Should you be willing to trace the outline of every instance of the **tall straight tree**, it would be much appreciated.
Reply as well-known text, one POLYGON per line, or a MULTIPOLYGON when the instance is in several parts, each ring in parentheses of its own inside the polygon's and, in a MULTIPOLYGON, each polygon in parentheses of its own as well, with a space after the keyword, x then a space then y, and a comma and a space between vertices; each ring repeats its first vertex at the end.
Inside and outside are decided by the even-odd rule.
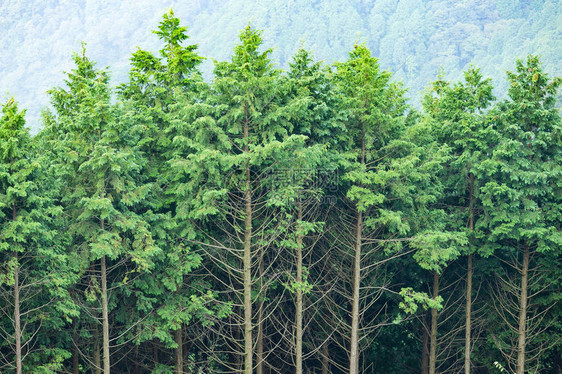
POLYGON ((142 172, 143 182, 151 185, 151 191, 138 210, 150 224, 152 236, 162 251, 155 260, 155 273, 141 275, 136 281, 140 292, 133 298, 146 301, 137 304, 143 311, 159 304, 151 317, 144 320, 145 328, 137 327, 145 333, 137 337, 137 343, 150 339, 157 339, 167 346, 175 345, 175 372, 180 373, 184 371, 183 327, 191 318, 198 303, 190 299, 193 295, 184 288, 184 277, 201 263, 201 256, 190 251, 190 247, 186 241, 191 223, 176 215, 174 175, 169 160, 190 152, 189 141, 178 140, 173 144, 174 138, 183 139, 184 126, 190 126, 193 115, 187 120, 185 115, 207 88, 197 67, 203 59, 196 53, 197 45, 186 44, 188 37, 186 27, 180 25, 180 21, 170 9, 163 17, 155 33, 164 45, 158 57, 149 52, 140 49, 133 53, 128 83, 120 86, 119 93, 123 101, 124 115, 121 119, 127 126, 135 126, 139 131, 134 134, 138 147, 145 159, 142 172), (175 336, 171 340, 170 332, 175 336))
POLYGON ((338 65, 336 75, 347 101, 344 105, 350 111, 346 124, 351 140, 351 148, 355 155, 351 172, 344 177, 352 182, 347 196, 351 201, 349 212, 352 226, 349 244, 352 248, 349 252, 352 267, 348 270, 352 277, 350 292, 347 298, 351 308, 349 312, 349 362, 348 373, 353 374, 359 373, 361 319, 363 315, 361 308, 361 280, 366 276, 362 272, 364 265, 365 249, 363 245, 364 237, 365 212, 368 207, 384 201, 384 196, 373 191, 367 185, 374 174, 374 168, 367 168, 367 164, 375 160, 370 151, 375 152, 393 137, 402 125, 398 119, 404 112, 403 102, 393 103, 390 97, 401 94, 396 86, 390 86, 390 73, 381 72, 376 58, 372 57, 370 52, 364 45, 357 45, 350 53, 347 61, 338 65))
POLYGON ((263 368, 263 357, 253 357, 256 343, 254 331, 262 324, 260 320, 253 322, 256 314, 253 306, 257 291, 254 286, 258 281, 259 255, 264 249, 260 240, 264 238, 265 229, 256 230, 256 222, 265 218, 256 215, 261 183, 258 171, 264 158, 259 156, 262 147, 286 132, 276 124, 275 84, 278 79, 278 72, 274 70, 269 59, 270 50, 260 51, 262 40, 259 32, 248 26, 240 35, 241 44, 236 46, 231 62, 216 63, 212 92, 207 103, 190 129, 184 130, 182 139, 189 139, 192 148, 196 151, 175 161, 179 177, 185 174, 186 178, 177 188, 182 200, 178 207, 178 216, 185 219, 205 220, 212 216, 216 233, 204 240, 217 249, 208 251, 211 259, 225 278, 214 278, 237 297, 233 302, 236 311, 233 315, 232 340, 234 354, 243 356, 243 368, 237 367, 236 362, 225 363, 230 371, 242 371, 247 374, 251 374, 254 367, 263 368), (241 347, 237 347, 236 334, 240 328, 243 337, 241 347))
POLYGON ((471 68, 464 73, 464 81, 452 86, 440 79, 433 84, 433 95, 427 95, 424 107, 432 120, 432 126, 436 139, 451 148, 451 159, 448 164, 448 170, 443 173, 444 193, 441 199, 451 222, 447 228, 454 231, 467 230, 468 243, 466 283, 465 326, 465 334, 464 343, 465 347, 464 368, 465 374, 471 374, 472 329, 473 257, 479 245, 478 236, 474 233, 476 221, 482 209, 479 200, 480 177, 482 170, 481 162, 487 159, 486 155, 495 137, 495 132, 488 124, 484 112, 490 105, 493 98, 491 81, 482 77, 479 69, 471 68))
POLYGON ((516 343, 506 355, 510 362, 510 367, 518 374, 523 374, 528 371, 528 364, 533 355, 527 355, 529 327, 535 318, 530 318, 529 301, 537 294, 537 290, 528 288, 535 269, 532 261, 540 261, 540 257, 550 255, 559 256, 562 245, 560 226, 562 219, 562 194, 560 182, 562 175, 562 121, 556 105, 556 98, 562 80, 558 77, 551 80, 544 71, 537 56, 528 56, 526 60, 517 60, 515 72, 508 72, 509 88, 509 99, 499 105, 494 115, 501 136, 488 161, 488 181, 482 188, 483 202, 486 209, 486 225, 489 230, 488 239, 492 246, 515 259, 514 266, 520 276, 516 313, 516 343))
POLYGON ((174 162, 178 182, 177 190, 180 201, 177 211, 179 217, 194 220, 198 227, 197 231, 212 263, 215 283, 234 296, 231 324, 225 326, 222 332, 232 336, 225 343, 233 361, 225 363, 227 370, 262 373, 267 359, 264 330, 265 308, 273 308, 265 297, 270 284, 279 276, 271 273, 280 251, 267 251, 286 232, 287 220, 281 218, 282 204, 275 192, 275 169, 281 165, 287 166, 291 153, 304 148, 306 136, 288 135, 293 125, 291 120, 310 100, 299 98, 287 99, 287 86, 280 78, 280 72, 274 69, 269 58, 271 50, 261 50, 262 41, 261 33, 248 26, 240 35, 240 44, 236 47, 231 61, 216 63, 214 81, 205 103, 192 106, 197 113, 192 124, 184 127, 184 132, 177 140, 183 140, 192 151, 186 152, 174 162), (243 356, 243 363, 238 363, 235 357, 243 356))
POLYGON ((336 185, 332 177, 335 173, 338 142, 343 140, 343 126, 337 115, 336 94, 332 83, 329 78, 329 70, 313 60, 310 53, 301 47, 294 56, 286 76, 289 89, 286 99, 287 103, 299 101, 305 104, 291 116, 292 134, 306 136, 306 146, 292 156, 281 166, 288 175, 284 180, 279 192, 289 205, 287 212, 293 216, 293 237, 287 241, 289 253, 294 253, 288 266, 293 274, 289 287, 294 300, 294 324, 277 323, 276 326, 285 327, 287 331, 280 331, 279 334, 288 340, 296 374, 302 374, 304 359, 310 356, 316 350, 311 341, 305 342, 305 331, 310 322, 311 311, 318 306, 307 305, 306 297, 315 286, 310 274, 313 269, 306 265, 312 262, 311 257, 322 234, 323 223, 330 207, 328 188, 336 185), (304 347, 307 342, 308 352, 304 351, 304 347))
MULTIPOLYGON (((24 111, 19 111, 16 103, 12 97, 2 108, 2 116, 0 120, 0 261, 2 265, 0 273, 0 314, 11 322, 11 326, 1 325, 0 334, 3 342, 0 346, 0 369, 4 370, 11 367, 19 374, 32 370, 60 369, 62 361, 68 356, 68 352, 60 348, 54 348, 41 358, 43 345, 36 340, 48 327, 52 327, 69 315, 76 315, 65 289, 73 281, 72 272, 68 270, 66 257, 59 240, 64 235, 57 235, 52 222, 60 216, 61 210, 55 206, 46 192, 41 190, 41 168, 34 145, 33 140, 25 126, 24 111), (4 355, 4 350, 8 346, 16 359, 11 361, 12 354, 4 355), (25 358, 31 362, 26 365, 25 358)), ((43 338, 44 344, 52 344, 49 340, 43 338)))
POLYGON ((102 335, 103 373, 111 373, 110 298, 114 290, 111 277, 127 262, 140 272, 151 268, 151 259, 159 250, 154 244, 146 222, 130 208, 145 198, 149 185, 138 184, 142 159, 131 144, 126 143, 132 138, 126 132, 133 130, 121 128, 116 107, 110 102, 109 77, 107 73, 95 69, 93 62, 86 57, 84 48, 82 53, 74 55, 75 69, 67 74, 66 88, 57 88, 50 91, 51 99, 55 112, 45 116, 46 134, 56 158, 52 162, 58 165, 58 177, 66 181, 65 187, 61 192, 63 202, 74 247, 80 256, 81 271, 89 285, 83 295, 90 299, 100 297, 102 335))
MULTIPOLYGON (((341 277, 349 287, 341 289, 340 293, 349 309, 344 311, 343 325, 347 327, 348 372, 354 374, 360 372, 361 342, 368 338, 378 323, 384 322, 384 305, 376 305, 375 301, 380 298, 384 289, 390 287, 389 278, 382 275, 382 267, 391 259, 406 253, 401 243, 410 240, 412 235, 423 226, 414 218, 423 212, 428 202, 434 201, 438 188, 434 188, 436 170, 439 170, 443 157, 441 150, 432 143, 421 146, 415 144, 415 131, 410 131, 406 126, 404 92, 399 84, 391 82, 391 73, 380 70, 378 61, 364 45, 356 45, 345 62, 336 64, 335 78, 343 99, 341 110, 346 114, 345 124, 349 138, 349 148, 344 164, 344 194, 336 220, 340 224, 333 227, 332 239, 343 255, 342 263, 350 265, 341 270, 341 277), (365 319, 366 313, 371 313, 370 322, 365 319)), ((337 308, 341 309, 342 303, 336 301, 337 308)))
MULTIPOLYGON (((22 339, 23 331, 21 321, 21 287, 20 274, 22 261, 21 257, 27 249, 25 244, 32 246, 30 234, 37 230, 37 225, 29 214, 25 214, 30 204, 25 198, 33 186, 30 176, 33 171, 32 161, 28 159, 31 141, 28 131, 24 127, 24 112, 19 112, 16 104, 12 98, 2 108, 2 116, 0 124, 1 148, 2 187, 0 191, 1 195, 2 218, 10 217, 4 221, 1 228, 2 246, 2 254, 10 253, 12 258, 4 258, 3 262, 8 262, 8 274, 2 274, 1 286, 9 285, 12 291, 10 296, 13 296, 13 326, 13 334, 16 374, 22 374, 22 339)), ((6 341, 12 337, 5 336, 6 341)))

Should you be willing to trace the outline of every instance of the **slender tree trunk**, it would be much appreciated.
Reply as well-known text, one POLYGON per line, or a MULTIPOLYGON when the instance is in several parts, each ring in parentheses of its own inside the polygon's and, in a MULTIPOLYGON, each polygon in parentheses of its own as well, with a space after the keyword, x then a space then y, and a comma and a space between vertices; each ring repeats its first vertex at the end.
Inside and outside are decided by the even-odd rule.
POLYGON ((136 344, 135 343, 134 350, 134 374, 140 374, 139 354, 139 346, 136 344))
POLYGON ((94 350, 93 354, 94 372, 96 374, 101 374, 101 360, 99 342, 99 332, 97 323, 96 323, 94 331, 94 345, 93 350, 94 350))
MULTIPOLYGON (((438 311, 436 307, 431 310, 431 325, 430 346, 429 369, 429 374, 436 374, 436 357, 437 333, 438 315, 438 311)), ((433 299, 437 299, 439 292, 439 276, 436 270, 433 277, 433 299)))
POLYGON ((19 266, 17 263, 18 259, 17 253, 15 254, 16 264, 14 271, 14 310, 15 332, 16 366, 16 374, 22 374, 22 355, 21 332, 21 325, 20 302, 19 272, 19 266))
POLYGON ((183 347, 182 330, 181 325, 179 329, 175 331, 175 341, 178 346, 175 350, 175 373, 178 374, 182 374, 183 372, 183 347))
POLYGON ((322 374, 329 374, 330 372, 329 357, 329 344, 327 339, 323 344, 322 347, 322 374))
MULTIPOLYGON (((20 269, 18 261, 18 255, 17 250, 14 254, 15 261, 14 276, 14 305, 15 339, 16 361, 16 374, 22 374, 22 345, 21 340, 22 336, 21 327, 20 299, 19 271, 20 269)), ((12 220, 15 222, 17 214, 17 209, 14 204, 12 207, 12 220)))
POLYGON ((356 234, 356 238, 354 259, 353 280, 353 287, 351 320, 350 362, 349 374, 358 374, 359 360, 359 313, 360 315, 359 306, 360 290, 361 268, 362 231, 362 211, 357 211, 356 234))
POLYGON ((295 353, 296 366, 295 373, 298 374, 303 374, 302 362, 303 358, 302 357, 303 349, 302 351, 303 323, 303 292, 302 288, 303 276, 302 272, 303 260, 303 250, 302 219, 302 203, 300 200, 298 203, 297 248, 297 269, 296 280, 297 284, 296 293, 296 313, 295 318, 296 330, 295 353))
MULTIPOLYGON (((473 268, 472 264, 473 256, 470 252, 468 256, 467 279, 466 297, 465 334, 465 349, 464 368, 465 374, 471 374, 471 328, 472 296, 472 284, 473 268)), ((469 207, 469 212, 470 216, 469 221, 469 228, 471 232, 474 230, 474 176, 471 172, 469 176, 470 182, 469 192, 470 196, 469 207)))
MULTIPOLYGON (((191 349, 191 345, 189 341, 189 339, 185 339, 184 338, 182 351, 183 355, 183 359, 184 371, 186 371, 186 366, 188 365, 189 357, 189 353, 191 349)), ((187 326, 184 326, 182 330, 184 334, 184 336, 187 336, 187 326)), ((212 344, 206 344, 209 346, 212 344)))
POLYGON ((73 350, 73 374, 78 374, 80 373, 79 368, 79 360, 78 353, 76 347, 74 347, 73 350))
MULTIPOLYGON (((355 247, 353 273, 353 292, 352 296, 351 329, 350 354, 350 361, 349 374, 358 374, 359 362, 359 332, 360 312, 359 307, 361 275, 361 263, 362 241, 362 228, 363 212, 357 210, 357 217, 355 237, 355 247)), ((361 165, 365 164, 366 151, 365 142, 365 134, 363 131, 361 150, 361 165)))
POLYGON ((471 370, 471 320, 472 298, 472 284, 473 264, 472 266, 473 255, 469 253, 468 258, 467 282, 466 297, 466 311, 465 334, 465 361, 464 370, 465 374, 470 374, 471 370))
POLYGON ((521 284, 520 307, 518 331, 517 361, 516 374, 524 374, 525 370, 525 361, 526 339, 527 309, 528 275, 530 251, 527 243, 525 243, 523 257, 523 262, 521 272, 521 284))
POLYGON ((428 374, 429 366, 429 333, 428 331, 426 322, 427 322, 426 314, 424 312, 423 321, 422 349, 421 368, 421 373, 424 374, 428 374))
MULTIPOLYGON (((245 233, 244 240, 243 263, 244 300, 244 351, 245 361, 244 374, 252 374, 253 366, 253 348, 252 325, 252 279, 251 275, 252 257, 251 249, 252 231, 252 200, 250 167, 247 165, 246 172, 245 209, 245 233)), ((244 137, 247 141, 249 134, 248 123, 244 123, 244 137)), ((247 143, 244 146, 245 152, 249 153, 249 147, 247 143)))
POLYGON ((159 357, 158 346, 156 341, 154 341, 153 344, 153 357, 154 367, 156 367, 159 363, 159 357))
POLYGON ((102 295, 102 310, 103 332, 103 370, 104 374, 110 374, 110 360, 109 337, 108 305, 107 277, 106 260, 105 254, 101 259, 101 273, 102 295))
MULTIPOLYGON (((264 328, 263 313, 263 301, 261 297, 256 308, 258 308, 257 315, 257 325, 256 348, 256 374, 264 374, 264 358, 263 354, 264 350, 264 343, 263 341, 264 337, 263 332, 264 328)), ((264 271, 263 258, 263 251, 261 251, 259 270, 260 288, 261 292, 264 292, 263 287, 263 275, 264 271)))

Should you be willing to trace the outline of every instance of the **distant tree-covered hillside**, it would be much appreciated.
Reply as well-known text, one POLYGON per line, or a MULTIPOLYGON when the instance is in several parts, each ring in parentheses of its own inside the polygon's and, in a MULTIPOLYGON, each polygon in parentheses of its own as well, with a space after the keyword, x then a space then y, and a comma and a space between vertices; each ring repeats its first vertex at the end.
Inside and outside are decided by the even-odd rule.
MULTIPOLYGON (((128 69, 129 57, 136 47, 156 51, 158 38, 147 30, 154 29, 162 13, 170 7, 189 27, 191 41, 200 45, 201 54, 210 59, 226 60, 235 43, 238 31, 250 22, 263 31, 266 46, 276 46, 272 58, 283 68, 301 45, 314 51, 317 58, 331 62, 344 59, 347 52, 356 41, 365 42, 381 62, 381 67, 392 70, 396 79, 407 81, 410 99, 418 107, 423 90, 442 68, 447 79, 458 79, 469 64, 481 66, 483 73, 493 77, 498 96, 503 97, 506 91, 505 71, 513 68, 513 59, 533 53, 542 56, 546 70, 558 75, 562 70, 562 8, 559 0, 434 0, 266 0, 258 1, 236 0, 187 0, 183 1, 147 0, 117 2, 106 0, 87 1, 69 0, 5 0, 0 3, 0 94, 15 94, 28 109, 28 121, 34 130, 39 128, 38 111, 49 102, 44 92, 50 87, 62 84, 62 71, 70 68, 68 57, 72 51, 79 51, 81 41, 87 42, 89 54, 101 65, 111 67, 113 84, 124 82, 128 69)), ((212 63, 208 61, 202 70, 210 77, 212 63)))

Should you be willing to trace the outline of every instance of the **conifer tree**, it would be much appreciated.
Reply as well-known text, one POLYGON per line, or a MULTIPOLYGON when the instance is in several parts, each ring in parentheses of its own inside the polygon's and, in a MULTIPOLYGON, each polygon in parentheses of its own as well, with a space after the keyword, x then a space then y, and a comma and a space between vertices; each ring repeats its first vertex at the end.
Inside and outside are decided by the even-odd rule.
MULTIPOLYGON (((80 258, 79 266, 85 286, 78 288, 84 303, 101 299, 99 306, 93 307, 94 325, 101 321, 102 329, 102 352, 103 364, 94 361, 94 366, 102 366, 104 374, 111 371, 111 354, 110 309, 116 301, 110 299, 119 292, 119 283, 112 284, 120 278, 121 286, 126 283, 126 278, 131 271, 147 271, 152 265, 152 258, 159 250, 154 244, 147 224, 132 208, 147 196, 149 184, 138 184, 143 160, 129 142, 131 138, 128 132, 134 130, 120 127, 117 109, 110 101, 107 72, 96 70, 93 62, 86 57, 84 48, 81 54, 73 56, 76 68, 67 75, 66 88, 57 88, 50 91, 55 113, 46 115, 46 136, 56 158, 52 162, 57 165, 58 172, 57 177, 65 180, 65 186, 61 191, 65 212, 68 217, 68 229, 72 237, 72 244, 80 258)), ((99 353, 95 348, 92 356, 98 357, 99 353)))
POLYGON ((537 313, 535 300, 544 288, 534 282, 537 278, 537 265, 545 258, 559 258, 562 246, 560 226, 562 207, 561 193, 562 159, 561 120, 556 104, 556 96, 562 80, 558 77, 552 79, 544 72, 538 58, 529 55, 526 60, 517 60, 515 72, 508 72, 509 88, 509 99, 498 106, 494 116, 500 137, 487 162, 487 182, 482 188, 482 199, 487 217, 484 223, 489 231, 487 238, 490 248, 512 260, 512 265, 520 278, 517 289, 516 308, 510 310, 508 314, 517 317, 504 319, 508 331, 513 327, 514 337, 513 344, 506 349, 500 346, 508 360, 510 369, 519 374, 524 374, 539 356, 535 350, 545 348, 528 343, 535 340, 529 339, 536 331, 537 313))
MULTIPOLYGON (((391 73, 381 71, 377 60, 364 45, 356 45, 345 62, 336 64, 335 78, 343 96, 342 109, 346 114, 345 124, 349 138, 349 145, 343 178, 344 195, 335 219, 340 223, 331 229, 331 239, 341 252, 344 266, 340 275, 344 285, 339 291, 342 302, 336 301, 333 314, 343 314, 340 320, 347 332, 346 341, 341 347, 348 352, 349 362, 348 373, 357 373, 361 371, 360 358, 362 343, 385 317, 382 313, 385 305, 375 305, 374 301, 381 297, 383 290, 390 287, 391 281, 389 277, 382 276, 384 264, 391 259, 405 254, 403 243, 411 240, 415 234, 424 228, 423 224, 414 218, 420 214, 428 214, 427 205, 435 199, 439 189, 435 176, 444 158, 441 150, 432 143, 419 146, 414 142, 416 129, 406 129, 404 93, 399 84, 391 82, 391 73), (370 313, 370 321, 366 320, 366 313, 370 313), (369 282, 369 287, 364 286, 365 282, 369 282), (373 316, 381 318, 378 322, 373 316)), ((436 237, 426 231, 424 237, 436 237)))
POLYGON ((25 126, 24 111, 19 111, 16 103, 12 97, 3 107, 0 122, 0 262, 0 293, 2 322, 0 332, 3 342, 0 346, 0 369, 20 374, 32 370, 57 370, 62 368, 62 361, 68 357, 68 351, 58 347, 49 348, 44 345, 54 344, 54 340, 45 339, 39 344, 37 338, 61 322, 67 317, 76 313, 68 299, 65 288, 73 281, 72 273, 68 272, 66 256, 60 245, 53 223, 61 213, 47 194, 41 190, 41 169, 31 136, 25 126))
POLYGON ((190 128, 185 128, 180 139, 185 141, 184 147, 192 150, 174 162, 178 178, 177 193, 180 200, 177 211, 179 217, 196 221, 198 240, 206 249, 213 267, 214 284, 233 294, 231 324, 222 326, 221 334, 228 334, 232 338, 224 344, 233 355, 230 362, 224 362, 228 370, 251 373, 255 366, 257 372, 263 371, 265 360, 263 326, 266 305, 264 298, 272 278, 267 275, 279 251, 267 252, 285 231, 286 221, 279 219, 279 208, 273 190, 276 164, 285 164, 291 152, 304 146, 305 136, 288 136, 291 125, 290 118, 304 103, 296 100, 285 103, 286 85, 281 83, 278 71, 274 69, 269 58, 270 50, 261 51, 262 38, 259 32, 248 26, 240 35, 241 44, 236 47, 231 61, 216 63, 214 83, 205 104, 193 106, 197 113, 190 128), (244 357, 243 365, 233 358, 244 357), (240 333, 242 345, 235 337, 240 333))
MULTIPOLYGON (((325 218, 331 206, 334 190, 337 186, 336 175, 337 160, 339 143, 345 140, 343 133, 343 125, 336 111, 337 99, 333 85, 329 78, 329 71, 318 62, 314 62, 310 53, 301 47, 293 58, 287 76, 288 93, 286 97, 287 102, 303 102, 299 111, 295 112, 291 120, 293 125, 292 134, 307 136, 306 147, 292 156, 284 166, 289 175, 278 193, 282 194, 288 203, 289 213, 293 216, 294 236, 286 242, 289 246, 288 250, 294 253, 288 266, 294 273, 294 278, 289 287, 294 298, 294 324, 285 325, 280 321, 275 325, 290 327, 290 331, 283 331, 279 334, 289 340, 292 359, 295 365, 295 373, 302 374, 304 359, 317 349, 311 339, 313 331, 308 332, 309 342, 305 341, 306 326, 310 326, 314 308, 317 308, 317 303, 313 306, 307 305, 306 298, 310 292, 319 293, 314 283, 321 282, 322 272, 318 272, 316 280, 310 277, 317 270, 306 265, 313 263, 312 254, 318 249, 317 245, 323 234, 325 218), (304 346, 308 346, 308 352, 304 351, 304 346)), ((286 311, 284 315, 292 315, 286 311)))
POLYGON ((184 277, 201 263, 200 255, 190 251, 189 237, 190 223, 178 217, 176 213, 174 172, 171 168, 170 161, 185 153, 188 144, 182 144, 184 126, 189 126, 192 118, 186 120, 185 115, 206 89, 207 85, 202 80, 198 67, 203 59, 196 53, 197 45, 184 45, 188 37, 186 27, 180 26, 180 21, 170 9, 163 17, 155 33, 164 44, 159 57, 140 49, 135 52, 130 60, 132 65, 128 84, 120 86, 120 96, 123 100, 125 115, 122 119, 124 126, 133 126, 139 130, 135 135, 138 149, 146 159, 142 173, 144 183, 151 184, 151 192, 144 201, 139 211, 150 224, 152 235, 162 252, 155 260, 156 273, 143 275, 136 280, 141 292, 133 297, 150 302, 138 304, 141 309, 147 309, 156 304, 155 314, 143 322, 149 328, 143 328, 144 333, 136 338, 137 343, 150 339, 157 339, 168 347, 176 346, 175 372, 182 372, 184 365, 183 359, 187 352, 183 352, 183 326, 197 313, 211 313, 201 303, 210 301, 207 293, 202 299, 193 299, 196 295, 184 288, 184 277), (174 332, 173 340, 169 333, 174 332))
MULTIPOLYGON (((467 257, 465 323, 465 347, 464 368, 465 374, 470 374, 472 343, 471 331, 472 315, 472 299, 473 257, 480 245, 478 235, 474 232, 478 218, 482 210, 479 198, 480 177, 482 173, 482 162, 486 160, 488 151, 497 135, 490 126, 484 114, 493 99, 490 79, 483 79, 479 69, 471 68, 464 73, 464 81, 452 86, 440 79, 433 84, 433 96, 427 95, 424 106, 431 119, 432 131, 439 142, 446 144, 451 148, 450 159, 447 169, 443 174, 444 192, 442 199, 449 221, 448 230, 461 232, 465 231, 469 240, 467 257)), ((449 341, 453 340, 454 334, 449 333, 449 341)))

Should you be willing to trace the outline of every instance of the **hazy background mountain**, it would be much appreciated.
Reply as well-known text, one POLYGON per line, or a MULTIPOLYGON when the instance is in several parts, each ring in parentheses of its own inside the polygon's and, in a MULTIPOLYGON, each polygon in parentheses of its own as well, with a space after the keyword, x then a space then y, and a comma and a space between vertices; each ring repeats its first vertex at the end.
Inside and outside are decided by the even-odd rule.
POLYGON ((316 57, 329 63, 346 58, 347 53, 356 41, 365 42, 380 59, 382 66, 394 72, 396 79, 402 80, 409 89, 413 104, 417 105, 424 89, 442 67, 447 78, 455 80, 470 63, 481 67, 484 73, 493 78, 497 96, 505 94, 505 70, 513 69, 515 58, 523 58, 530 53, 541 55, 546 71, 554 75, 562 75, 562 8, 559 0, 437 0, 433 1, 421 0, 195 0, 174 1, 154 0, 127 1, 99 0, 0 0, 0 93, 14 95, 28 111, 28 123, 35 131, 40 127, 39 110, 49 103, 46 92, 50 87, 62 85, 63 71, 71 68, 71 51, 79 51, 81 41, 87 42, 87 54, 98 62, 98 66, 109 66, 115 85, 126 79, 130 54, 138 47, 154 51, 159 49, 158 40, 151 32, 157 25, 163 13, 171 7, 188 28, 192 43, 199 43, 201 55, 211 58, 204 67, 208 77, 212 68, 212 59, 227 59, 236 43, 239 31, 249 22, 262 30, 266 45, 274 47, 274 58, 283 68, 301 44, 314 51, 316 57))

